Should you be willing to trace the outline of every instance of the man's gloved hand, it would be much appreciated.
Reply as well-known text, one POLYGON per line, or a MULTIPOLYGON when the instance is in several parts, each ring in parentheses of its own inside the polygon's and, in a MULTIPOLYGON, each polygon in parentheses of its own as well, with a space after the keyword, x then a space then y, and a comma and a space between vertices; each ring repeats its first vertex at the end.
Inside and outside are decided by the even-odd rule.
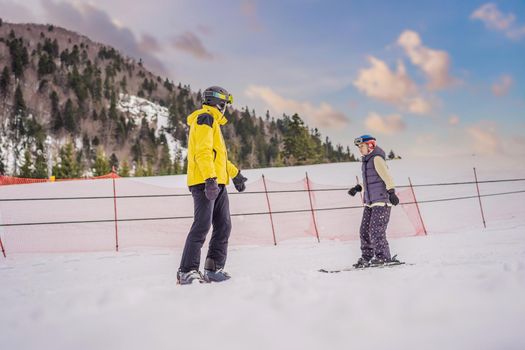
POLYGON ((246 188, 246 187, 245 183, 248 179, 242 175, 240 171, 238 173, 232 180, 234 184, 234 185, 238 192, 243 192, 246 188))
POLYGON ((213 201, 218 197, 220 190, 216 178, 207 178, 205 184, 205 190, 204 188, 205 195, 208 200, 213 201))
POLYGON ((362 190, 362 186, 359 184, 355 186, 348 191, 348 194, 352 196, 352 197, 356 195, 357 192, 361 192, 362 190))
POLYGON ((387 191, 389 195, 389 199, 391 203, 395 206, 399 204, 399 199, 397 195, 395 193, 395 189, 391 189, 387 191))

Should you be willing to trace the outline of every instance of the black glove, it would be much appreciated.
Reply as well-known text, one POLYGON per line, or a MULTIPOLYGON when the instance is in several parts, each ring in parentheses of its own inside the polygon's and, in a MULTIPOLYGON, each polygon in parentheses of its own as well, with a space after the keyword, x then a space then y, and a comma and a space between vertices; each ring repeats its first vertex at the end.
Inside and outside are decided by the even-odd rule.
POLYGON ((357 192, 361 192, 362 190, 362 186, 359 184, 349 190, 348 193, 348 194, 352 196, 352 197, 356 195, 357 192))
POLYGON ((208 200, 213 201, 218 197, 220 191, 216 178, 207 178, 205 184, 205 190, 204 188, 205 195, 208 200))
POLYGON ((399 204, 399 199, 397 195, 395 193, 395 189, 391 189, 387 191, 389 195, 389 199, 391 203, 395 206, 399 204))
POLYGON ((232 180, 234 184, 234 185, 238 192, 243 192, 246 188, 246 187, 245 183, 248 179, 242 175, 240 171, 238 173, 232 180))

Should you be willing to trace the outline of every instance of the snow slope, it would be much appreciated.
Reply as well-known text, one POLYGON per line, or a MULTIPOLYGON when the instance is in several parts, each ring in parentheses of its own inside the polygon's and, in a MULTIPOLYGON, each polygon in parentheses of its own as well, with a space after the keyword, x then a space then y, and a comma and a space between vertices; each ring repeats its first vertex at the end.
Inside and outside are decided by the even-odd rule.
POLYGON ((159 137, 161 133, 165 134, 170 154, 171 159, 173 162, 176 158, 177 152, 181 152, 180 157, 181 162, 187 157, 187 149, 181 146, 181 142, 173 137, 172 133, 168 132, 169 127, 169 113, 168 108, 161 106, 146 99, 131 95, 120 93, 117 105, 117 109, 128 114, 130 117, 134 118, 137 125, 140 125, 141 120, 144 116, 150 125, 153 124, 155 127, 155 136, 159 137))
MULTIPOLYGON (((524 193, 505 196, 494 205, 487 199, 490 214, 486 230, 479 219, 465 227, 433 233, 425 237, 390 239, 391 249, 403 259, 416 265, 327 275, 315 271, 322 267, 335 268, 348 266, 359 257, 359 242, 316 242, 290 241, 278 246, 231 247, 227 268, 235 278, 224 284, 181 286, 175 285, 175 275, 182 249, 72 254, 16 254, 0 260, 0 342, 2 349, 288 349, 524 349, 525 337, 522 330, 525 319, 525 197, 524 193)), ((405 183, 408 175, 417 183, 437 181, 462 181, 472 178, 472 166, 476 166, 481 179, 525 177, 525 165, 503 157, 491 159, 404 160, 389 163, 397 183, 405 183)), ((327 184, 347 185, 359 171, 358 164, 332 164, 290 169, 269 169, 245 171, 248 177, 254 179, 263 171, 268 178, 290 181, 300 179, 306 170, 315 181, 327 184)), ((418 190, 419 197, 452 196, 463 190, 446 185, 438 190, 418 190)), ((426 206, 423 214, 437 229, 439 222, 448 220, 439 207, 426 206)), ((524 183, 484 185, 485 192, 525 188, 524 183)), ((469 207, 473 203, 458 201, 454 210, 469 207)), ((182 178, 169 177, 172 186, 177 187, 182 178)), ((158 183, 169 178, 150 178, 143 181, 158 183)))

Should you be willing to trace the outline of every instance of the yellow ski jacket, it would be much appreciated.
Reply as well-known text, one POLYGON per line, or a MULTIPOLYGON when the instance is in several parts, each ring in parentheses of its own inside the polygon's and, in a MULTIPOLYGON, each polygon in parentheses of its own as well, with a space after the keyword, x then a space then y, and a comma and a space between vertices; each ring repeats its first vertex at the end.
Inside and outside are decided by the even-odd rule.
POLYGON ((220 127, 226 124, 227 120, 217 108, 208 105, 204 105, 201 109, 195 111, 187 117, 187 123, 190 128, 188 144, 188 159, 187 182, 188 186, 191 186, 204 183, 207 178, 216 178, 218 184, 229 184, 230 179, 235 177, 239 171, 228 159, 227 151, 220 127))

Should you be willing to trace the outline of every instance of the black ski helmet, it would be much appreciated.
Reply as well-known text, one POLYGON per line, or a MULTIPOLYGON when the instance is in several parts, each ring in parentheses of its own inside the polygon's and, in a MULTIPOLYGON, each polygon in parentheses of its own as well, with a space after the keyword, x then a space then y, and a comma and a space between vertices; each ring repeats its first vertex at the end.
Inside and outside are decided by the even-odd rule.
POLYGON ((213 86, 204 90, 202 97, 202 103, 206 105, 217 107, 219 110, 223 110, 227 104, 233 104, 233 95, 229 94, 227 90, 221 87, 217 86, 213 86))

